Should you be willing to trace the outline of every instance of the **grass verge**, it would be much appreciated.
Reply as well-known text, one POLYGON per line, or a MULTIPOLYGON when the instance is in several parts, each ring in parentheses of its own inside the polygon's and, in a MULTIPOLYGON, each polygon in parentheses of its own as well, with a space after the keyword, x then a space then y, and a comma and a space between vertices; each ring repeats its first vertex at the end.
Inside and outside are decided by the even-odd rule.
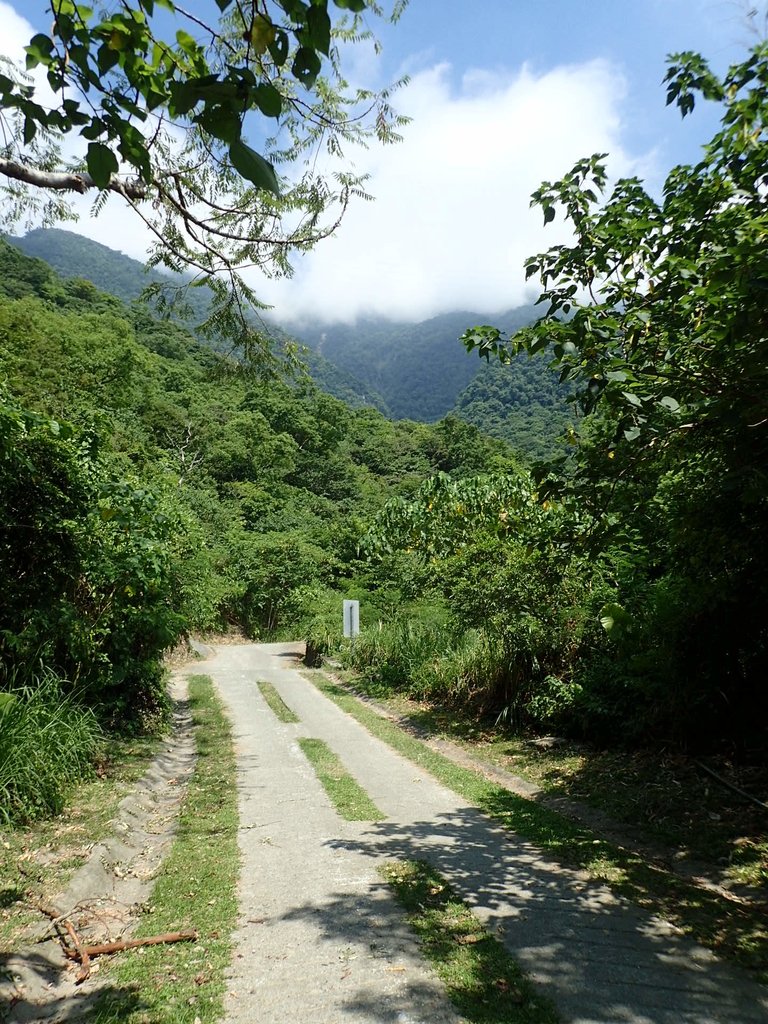
POLYGON ((304 738, 299 740, 300 747, 312 765, 324 789, 341 817, 347 820, 366 821, 380 821, 385 817, 371 800, 366 792, 346 770, 340 760, 324 741, 312 738, 304 738))
POLYGON ((419 938, 423 953, 445 985, 448 996, 467 1024, 553 1024, 560 1019, 551 1003, 537 992, 520 967, 506 951, 501 943, 489 933, 438 872, 421 860, 387 863, 381 869, 381 873, 407 912, 409 923, 419 938))
POLYGON ((33 902, 49 903, 59 891, 65 888, 73 874, 88 860, 92 846, 112 833, 112 823, 120 802, 143 774, 161 743, 158 737, 110 738, 104 746, 103 758, 96 766, 96 777, 81 782, 70 792, 66 809, 61 814, 16 827, 3 827, 0 833, 0 948, 10 952, 20 947, 26 928, 42 920, 33 902))
POLYGON ((382 717, 343 686, 330 680, 319 672, 306 673, 323 693, 354 717, 372 733, 509 829, 530 840, 561 862, 587 870, 592 878, 605 882, 617 893, 674 923, 693 938, 722 955, 758 972, 761 980, 768 981, 768 922, 761 908, 736 903, 684 880, 659 865, 651 864, 635 853, 616 846, 590 830, 533 801, 517 795, 432 749, 393 722, 382 717))
POLYGON ((284 723, 295 723, 299 721, 298 717, 285 703, 275 688, 271 683, 264 681, 258 681, 258 687, 265 701, 278 719, 280 721, 284 723))
POLYGON ((199 935, 197 942, 162 945, 123 952, 101 968, 109 986, 89 1018, 91 1024, 188 1024, 216 1022, 222 1017, 225 974, 232 950, 231 935, 237 916, 236 884, 239 870, 237 835, 238 820, 235 763, 230 729, 208 676, 191 676, 190 697, 198 754, 197 763, 182 807, 176 839, 156 883, 147 912, 135 933, 137 937, 194 927, 199 935))

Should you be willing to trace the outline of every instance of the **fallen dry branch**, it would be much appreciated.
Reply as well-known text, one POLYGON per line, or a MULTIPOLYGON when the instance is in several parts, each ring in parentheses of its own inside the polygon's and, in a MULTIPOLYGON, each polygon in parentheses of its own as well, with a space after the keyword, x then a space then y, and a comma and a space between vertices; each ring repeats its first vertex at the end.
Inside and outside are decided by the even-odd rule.
MULTIPOLYGON (((90 957, 86 949, 82 945, 76 931, 70 921, 66 919, 62 919, 62 923, 74 946, 74 951, 81 964, 81 968, 77 975, 76 980, 77 985, 82 984, 90 975, 90 957)), ((67 947, 63 947, 66 953, 70 952, 67 947)))
POLYGON ((82 984, 90 975, 90 956, 87 950, 82 944, 78 935, 70 920, 55 909, 37 901, 38 910, 51 920, 60 940, 63 952, 68 956, 80 961, 81 967, 76 977, 76 985, 82 984), (74 949, 70 948, 67 942, 67 935, 71 941, 74 949))
POLYGON ((197 941, 198 931, 192 930, 165 933, 144 938, 117 940, 108 943, 83 945, 73 925, 66 917, 47 905, 37 902, 37 906, 41 913, 50 918, 59 935, 64 955, 68 958, 79 962, 81 966, 76 978, 76 984, 82 984, 90 975, 90 961, 92 957, 110 954, 132 948, 185 941, 197 941), (71 946, 67 941, 67 936, 71 942, 71 946))
MULTIPOLYGON (((81 946, 81 951, 89 957, 113 953, 132 948, 160 944, 173 943, 181 941, 196 941, 198 934, 195 930, 167 933, 146 938, 119 940, 113 942, 95 945, 81 946)), ((64 953, 71 959, 80 959, 80 951, 67 947, 64 953)))

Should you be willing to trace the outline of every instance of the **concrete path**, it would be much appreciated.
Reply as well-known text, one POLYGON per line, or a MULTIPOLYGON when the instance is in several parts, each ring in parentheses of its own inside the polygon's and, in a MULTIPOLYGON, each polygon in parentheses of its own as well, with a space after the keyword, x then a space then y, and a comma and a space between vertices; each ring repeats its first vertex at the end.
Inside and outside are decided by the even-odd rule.
POLYGON ((547 859, 532 845, 509 834, 378 740, 316 690, 293 666, 291 645, 220 645, 204 667, 217 684, 233 720, 240 776, 241 842, 243 869, 237 951, 229 982, 228 1021, 237 1024, 455 1024, 458 1020, 419 954, 376 868, 395 857, 427 859, 446 875, 560 1009, 564 1024, 768 1024, 768 993, 660 921, 651 919, 584 876, 547 859), (305 735, 328 742, 387 818, 375 824, 345 822, 338 817, 296 742, 305 735), (255 681, 269 680, 301 721, 296 726, 279 723, 261 697, 255 681))

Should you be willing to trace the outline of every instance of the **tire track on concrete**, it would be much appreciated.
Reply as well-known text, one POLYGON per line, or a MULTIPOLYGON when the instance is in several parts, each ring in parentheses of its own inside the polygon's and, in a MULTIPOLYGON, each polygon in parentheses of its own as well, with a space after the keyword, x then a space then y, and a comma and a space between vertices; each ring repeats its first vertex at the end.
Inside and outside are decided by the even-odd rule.
POLYGON ((376 869, 383 862, 397 858, 427 860, 443 873, 560 1009, 565 1024, 767 1024, 768 999, 763 988, 679 934, 673 926, 647 916, 602 885, 545 857, 534 845, 510 834, 374 737, 321 693, 291 666, 292 645, 222 646, 207 667, 231 712, 238 749, 243 852, 242 917, 227 1006, 231 1024, 309 1022, 320 1024, 457 1021, 428 970, 422 965, 413 942, 376 869), (388 819, 362 826, 339 819, 295 742, 306 734, 326 741, 388 819), (277 723, 258 692, 256 678, 269 681, 302 722, 291 727, 277 723))

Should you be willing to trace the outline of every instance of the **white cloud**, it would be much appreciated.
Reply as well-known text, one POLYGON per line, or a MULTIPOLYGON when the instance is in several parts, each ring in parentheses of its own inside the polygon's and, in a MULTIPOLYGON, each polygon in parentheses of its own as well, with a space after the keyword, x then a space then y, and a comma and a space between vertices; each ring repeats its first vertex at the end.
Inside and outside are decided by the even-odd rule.
MULTIPOLYGON (((351 207, 337 234, 297 261, 295 277, 288 280, 254 280, 258 295, 275 306, 275 316, 284 321, 354 319, 367 313, 398 318, 423 318, 444 310, 464 308, 493 312, 527 301, 523 264, 525 258, 567 238, 560 223, 543 230, 541 211, 528 209, 530 195, 543 179, 555 180, 579 158, 598 151, 611 153, 610 168, 613 175, 653 172, 651 155, 644 166, 623 149, 621 113, 626 87, 620 70, 600 60, 536 73, 529 68, 467 71, 454 87, 450 65, 440 63, 418 72, 396 98, 397 107, 413 118, 400 145, 355 152, 356 170, 370 174, 369 190, 377 199, 372 203, 358 202, 351 207)), ((77 199, 78 232, 142 260, 152 240, 135 214, 116 196, 96 220, 89 217, 90 198, 77 199)), ((18 56, 35 30, 6 3, 0 0, 0 52, 18 56)))
MULTIPOLYGON (((17 13, 12 6, 0 0, 0 54, 11 59, 23 69, 25 64, 24 46, 28 45, 36 30, 26 19, 17 13)), ((51 104, 54 99, 54 95, 47 82, 45 68, 39 67, 29 72, 36 91, 36 98, 44 104, 51 104)))
POLYGON ((4 2, 0 2, 0 53, 14 58, 18 58, 34 33, 34 29, 29 22, 18 14, 13 7, 4 2))
POLYGON ((292 280, 264 282, 259 292, 275 306, 275 315, 284 320, 355 318, 362 314, 377 314, 399 318, 423 318, 447 309, 468 308, 492 312, 527 301, 523 267, 525 258, 567 237, 558 225, 543 230, 541 211, 528 209, 530 194, 544 179, 555 180, 579 158, 595 152, 609 152, 613 176, 648 171, 622 148, 621 106, 626 89, 621 73, 602 60, 536 74, 525 66, 517 72, 468 71, 456 92, 451 89, 449 65, 439 64, 414 76, 398 105, 413 118, 401 145, 357 154, 358 169, 370 173, 375 203, 359 203, 349 211, 338 233, 302 259, 292 280))

